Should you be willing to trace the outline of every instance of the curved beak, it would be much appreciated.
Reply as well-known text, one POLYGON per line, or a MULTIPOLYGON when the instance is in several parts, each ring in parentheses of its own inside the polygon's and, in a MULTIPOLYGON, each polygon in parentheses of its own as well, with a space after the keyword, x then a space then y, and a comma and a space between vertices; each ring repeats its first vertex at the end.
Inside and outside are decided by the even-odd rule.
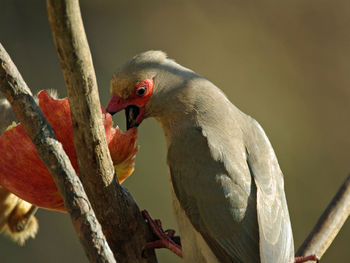
POLYGON ((116 95, 113 95, 110 100, 106 109, 106 111, 112 115, 124 109, 128 106, 128 104, 127 100, 123 99, 116 95))
POLYGON ((128 101, 119 97, 120 96, 114 95, 113 95, 110 100, 106 109, 106 111, 112 115, 124 109, 125 109, 126 120, 126 124, 127 130, 128 130, 134 127, 138 127, 141 121, 140 114, 140 107, 133 105, 128 101))

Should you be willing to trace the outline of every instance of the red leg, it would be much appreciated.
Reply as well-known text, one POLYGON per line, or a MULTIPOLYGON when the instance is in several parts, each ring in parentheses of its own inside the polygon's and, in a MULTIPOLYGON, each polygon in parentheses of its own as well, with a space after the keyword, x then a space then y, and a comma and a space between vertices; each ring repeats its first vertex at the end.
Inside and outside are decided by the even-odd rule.
POLYGON ((298 263, 303 263, 309 261, 314 261, 319 262, 319 260, 316 255, 308 255, 310 256, 305 256, 295 257, 295 261, 293 262, 298 263))
POLYGON ((158 219, 153 220, 152 218, 146 210, 143 210, 141 213, 145 218, 150 226, 153 232, 153 233, 160 239, 153 242, 149 242, 142 248, 145 249, 163 248, 167 248, 169 249, 173 252, 180 257, 182 257, 182 251, 181 246, 176 243, 172 238, 174 237, 175 231, 173 230, 168 230, 164 231, 162 227, 161 221, 158 219))

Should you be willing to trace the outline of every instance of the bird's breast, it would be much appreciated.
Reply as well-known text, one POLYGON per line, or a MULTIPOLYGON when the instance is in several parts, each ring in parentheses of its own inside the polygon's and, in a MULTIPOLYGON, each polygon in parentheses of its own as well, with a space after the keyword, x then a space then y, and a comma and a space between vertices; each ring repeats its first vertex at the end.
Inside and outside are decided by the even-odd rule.
POLYGON ((178 224, 179 230, 179 235, 180 235, 183 254, 183 262, 186 263, 200 262, 205 263, 219 263, 216 257, 213 253, 200 233, 195 229, 187 216, 185 212, 180 205, 173 188, 171 183, 171 190, 173 202, 173 207, 176 220, 178 224))

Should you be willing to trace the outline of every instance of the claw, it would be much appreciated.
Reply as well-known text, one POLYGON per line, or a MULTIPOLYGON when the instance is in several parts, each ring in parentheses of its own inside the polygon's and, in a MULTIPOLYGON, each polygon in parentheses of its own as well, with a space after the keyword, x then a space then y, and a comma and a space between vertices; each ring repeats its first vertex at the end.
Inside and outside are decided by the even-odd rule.
POLYGON ((145 209, 141 213, 148 222, 153 232, 159 239, 160 240, 153 241, 148 243, 144 245, 143 250, 148 249, 163 248, 167 248, 177 255, 182 258, 182 250, 181 245, 180 245, 176 242, 173 240, 175 232, 174 230, 167 230, 165 231, 163 230, 161 221, 158 219, 153 219, 145 209))
POLYGON ((173 238, 175 234, 175 230, 169 229, 168 229, 164 231, 168 237, 172 239, 173 238))
POLYGON ((317 256, 313 254, 314 255, 305 256, 295 257, 295 261, 293 262, 298 263, 303 263, 309 261, 316 261, 318 263, 319 261, 318 257, 317 256))

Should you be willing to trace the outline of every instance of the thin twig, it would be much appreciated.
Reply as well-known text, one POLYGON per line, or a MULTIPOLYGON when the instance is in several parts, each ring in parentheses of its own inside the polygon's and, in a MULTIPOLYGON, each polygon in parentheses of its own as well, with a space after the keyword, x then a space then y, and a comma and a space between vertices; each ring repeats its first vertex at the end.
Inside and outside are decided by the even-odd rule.
POLYGON ((136 203, 130 194, 119 185, 114 175, 114 170, 108 150, 101 118, 101 111, 96 79, 90 52, 84 29, 78 0, 47 0, 47 6, 50 25, 68 91, 74 131, 74 142, 77 153, 80 177, 98 219, 101 224, 109 244, 117 260, 121 262, 157 262, 154 252, 148 251, 146 258, 142 258, 142 248, 153 236, 148 226, 142 216, 136 203))
POLYGON ((88 199, 84 191, 83 187, 72 166, 60 142, 57 141, 52 128, 43 115, 32 96, 30 91, 11 59, 1 44, 0 45, 0 90, 11 104, 13 109, 26 132, 35 145, 38 155, 50 171, 53 178, 64 200, 65 206, 70 215, 75 229, 79 236, 87 255, 91 262, 116 262, 102 232, 101 227, 97 221, 88 199))
POLYGON ((350 175, 349 175, 336 194, 324 212, 319 219, 317 223, 309 235, 298 250, 296 254, 298 256, 305 256, 315 254, 319 260, 331 244, 348 217, 350 213, 350 175))

